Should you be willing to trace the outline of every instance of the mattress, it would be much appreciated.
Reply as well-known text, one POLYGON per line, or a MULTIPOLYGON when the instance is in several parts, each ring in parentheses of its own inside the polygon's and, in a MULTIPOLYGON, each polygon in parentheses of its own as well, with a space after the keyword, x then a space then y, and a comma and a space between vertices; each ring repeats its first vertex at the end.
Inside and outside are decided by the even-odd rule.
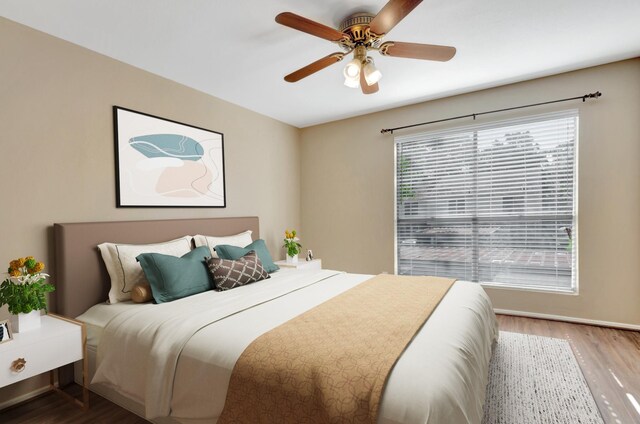
MULTIPOLYGON (((378 424, 408 423, 480 423, 488 375, 488 367, 493 344, 497 336, 496 320, 489 300, 479 284, 458 281, 454 285, 402 355, 390 375, 383 395, 378 424)), ((215 422, 223 408, 229 379, 235 362, 242 352, 255 338, 307 310, 369 279, 370 275, 336 273, 330 274, 326 271, 283 270, 272 275, 271 279, 242 288, 245 294, 253 294, 281 285, 293 284, 297 281, 318 281, 225 317, 194 332, 180 350, 170 389, 170 418, 155 417, 154 421, 188 423, 215 422)), ((97 348, 110 349, 101 342, 115 339, 103 336, 120 320, 119 332, 127 329, 122 323, 127 315, 146 316, 136 312, 142 308, 153 308, 159 306, 128 303, 96 305, 78 318, 87 323, 89 352, 97 348)), ((125 379, 127 364, 123 363, 123 369, 109 373, 90 388, 143 416, 148 397, 144 382, 132 377, 125 379)), ((208 292, 178 302, 203 302, 203 294, 214 309, 222 297, 216 292, 208 292)))

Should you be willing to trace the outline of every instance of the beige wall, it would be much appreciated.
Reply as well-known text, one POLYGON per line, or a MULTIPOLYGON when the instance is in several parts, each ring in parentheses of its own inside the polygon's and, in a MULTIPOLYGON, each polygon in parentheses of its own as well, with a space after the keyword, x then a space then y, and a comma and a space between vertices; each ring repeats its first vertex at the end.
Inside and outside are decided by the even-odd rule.
MULTIPOLYGON (((580 95, 600 90, 604 96, 597 101, 566 103, 486 116, 476 120, 481 122, 579 107, 580 114, 578 219, 579 223, 579 295, 548 294, 502 289, 486 289, 496 308, 640 325, 640 100, 640 59, 636 59, 395 109, 302 129, 301 153, 302 199, 302 236, 306 248, 312 248, 326 267, 361 273, 394 272, 394 136, 380 134, 380 129, 445 118, 453 116, 580 95)), ((427 126, 415 131, 427 131, 468 124, 472 121, 458 121, 453 123, 427 126)))
MULTIPOLYGON (((262 234, 272 252, 282 256, 281 233, 285 228, 300 226, 299 133, 298 129, 66 42, 0 18, 0 262, 3 269, 11 258, 28 255, 44 259, 47 265, 54 263, 50 228, 54 222, 99 221, 258 215, 262 234), (221 209, 116 209, 115 204, 115 184, 112 105, 118 105, 224 133, 227 195, 227 208, 221 209)), ((0 402, 38 386, 45 381, 36 379, 0 390, 0 402)), ((0 309, 0 320, 8 316, 6 306, 0 309)))

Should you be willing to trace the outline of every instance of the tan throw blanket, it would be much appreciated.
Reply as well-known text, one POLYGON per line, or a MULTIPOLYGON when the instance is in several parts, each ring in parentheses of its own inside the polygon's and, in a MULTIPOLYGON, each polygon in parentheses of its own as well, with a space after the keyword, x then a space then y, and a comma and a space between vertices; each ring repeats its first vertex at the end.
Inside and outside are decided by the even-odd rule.
POLYGON ((385 275, 376 276, 262 335, 252 342, 241 355, 232 372, 225 405, 217 424, 244 423, 306 423, 310 424, 343 423, 375 423, 384 386, 390 372, 402 353, 455 281, 447 278, 385 275))

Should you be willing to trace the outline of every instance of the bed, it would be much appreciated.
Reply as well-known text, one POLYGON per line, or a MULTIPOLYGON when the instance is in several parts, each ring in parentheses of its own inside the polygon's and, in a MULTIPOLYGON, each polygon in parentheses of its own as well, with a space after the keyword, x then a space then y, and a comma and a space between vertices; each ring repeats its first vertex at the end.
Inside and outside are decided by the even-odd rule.
MULTIPOLYGON (((370 275, 351 274, 330 270, 282 270, 272 274, 273 278, 226 292, 207 292, 161 305, 122 303, 111 305, 104 304, 109 288, 109 278, 96 246, 105 241, 141 244, 159 242, 190 234, 232 235, 248 229, 253 231, 253 239, 259 238, 259 222, 255 217, 180 220, 55 224, 57 311, 65 316, 80 317, 87 325, 91 390, 153 422, 194 424, 215 422, 223 409, 231 372, 239 356, 254 339, 298 315, 370 279, 370 275), (118 350, 112 346, 126 346, 118 350)), ((400 357, 389 375, 382 398, 377 422, 381 424, 402 423, 481 423, 488 374, 488 366, 497 332, 496 320, 489 300, 479 284, 456 282, 400 357)))

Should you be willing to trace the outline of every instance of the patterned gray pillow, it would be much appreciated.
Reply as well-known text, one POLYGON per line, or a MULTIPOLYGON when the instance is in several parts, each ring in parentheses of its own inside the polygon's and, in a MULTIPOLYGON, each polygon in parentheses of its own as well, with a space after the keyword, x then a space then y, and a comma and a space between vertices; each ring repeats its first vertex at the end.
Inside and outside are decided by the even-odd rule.
POLYGON ((253 250, 237 260, 232 260, 217 258, 207 258, 206 263, 213 278, 216 290, 228 290, 258 281, 270 278, 269 274, 263 266, 255 251, 253 250))

